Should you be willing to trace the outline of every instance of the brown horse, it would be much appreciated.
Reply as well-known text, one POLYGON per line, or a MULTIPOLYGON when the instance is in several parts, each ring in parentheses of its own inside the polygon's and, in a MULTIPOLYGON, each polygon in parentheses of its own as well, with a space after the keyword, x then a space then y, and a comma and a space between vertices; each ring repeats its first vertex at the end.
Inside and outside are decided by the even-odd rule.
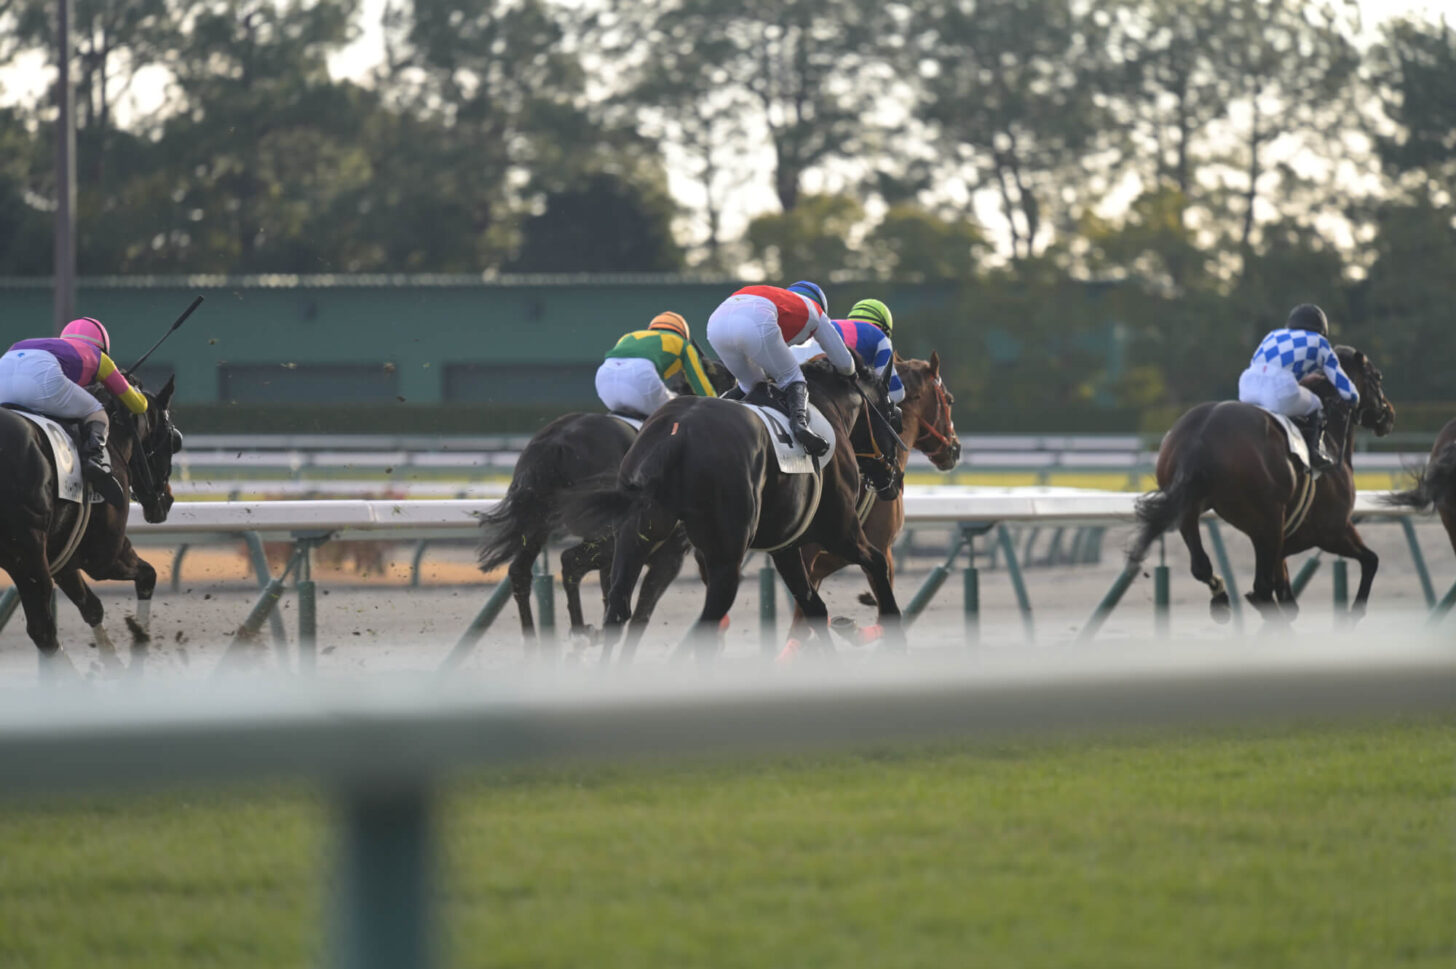
MULTIPOLYGON (((894 363, 906 391, 902 404, 903 424, 901 439, 907 445, 923 452, 939 471, 950 471, 959 461, 961 447, 952 418, 953 396, 941 380, 939 354, 933 351, 930 360, 898 359, 894 363)), ((873 500, 863 524, 865 535, 873 546, 884 553, 892 582, 894 573, 892 545, 904 524, 904 501, 902 493, 891 501, 873 500)), ((805 544, 800 550, 813 587, 817 591, 825 578, 849 565, 849 561, 818 544, 805 544)), ((803 613, 796 608, 790 635, 796 639, 802 639, 803 613)), ((907 448, 899 453, 898 462, 902 475, 909 458, 907 448)), ((872 595, 860 597, 868 605, 875 604, 872 595)))
POLYGON ((1456 419, 1452 419, 1438 434, 1425 467, 1419 471, 1413 488, 1389 495, 1383 500, 1386 504, 1430 510, 1434 508, 1440 516, 1454 550, 1456 550, 1456 419))
MULTIPOLYGON (((1366 547, 1349 517, 1356 497, 1351 454, 1356 423, 1384 437, 1393 428, 1395 411, 1383 394, 1381 374, 1360 350, 1336 347, 1341 366, 1360 394, 1360 403, 1344 424, 1343 463, 1315 480, 1289 456, 1285 434, 1270 414, 1252 405, 1231 401, 1200 404, 1183 415, 1164 438, 1155 470, 1159 489, 1139 499, 1136 514, 1142 525, 1129 552, 1129 568, 1137 567, 1156 538, 1176 525, 1190 551, 1192 575, 1212 589, 1211 612, 1216 620, 1227 621, 1230 610, 1228 593, 1202 546, 1198 518, 1209 509, 1251 538, 1256 556, 1254 588, 1246 597, 1267 619, 1291 618, 1296 612, 1285 556, 1314 547, 1361 562, 1361 582, 1350 612, 1363 614, 1378 563, 1378 556, 1366 547)), ((1334 392, 1322 373, 1306 377, 1303 383, 1323 396, 1334 392)))

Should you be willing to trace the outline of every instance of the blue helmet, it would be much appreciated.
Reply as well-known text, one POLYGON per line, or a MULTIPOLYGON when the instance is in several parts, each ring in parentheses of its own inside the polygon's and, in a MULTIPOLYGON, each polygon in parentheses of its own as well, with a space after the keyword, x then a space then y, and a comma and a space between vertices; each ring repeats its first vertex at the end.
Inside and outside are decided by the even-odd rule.
POLYGON ((828 313, 827 298, 822 288, 811 281, 801 280, 786 287, 788 291, 797 293, 814 301, 827 316, 828 313))

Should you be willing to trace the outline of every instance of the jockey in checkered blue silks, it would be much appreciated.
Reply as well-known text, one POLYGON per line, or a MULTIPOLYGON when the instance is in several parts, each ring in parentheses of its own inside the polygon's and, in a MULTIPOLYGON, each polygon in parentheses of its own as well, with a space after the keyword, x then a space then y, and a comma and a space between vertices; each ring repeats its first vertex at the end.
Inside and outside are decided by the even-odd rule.
POLYGON ((1299 422, 1310 445, 1312 470, 1328 470, 1336 461, 1324 451, 1323 442, 1326 417, 1320 397, 1300 384, 1300 379, 1318 370, 1323 371, 1343 402, 1353 408, 1359 401, 1358 391, 1341 369, 1338 358, 1328 339, 1329 325, 1324 312, 1314 304, 1301 304, 1292 310, 1285 327, 1271 331, 1263 339, 1239 381, 1239 400, 1293 418, 1299 422))

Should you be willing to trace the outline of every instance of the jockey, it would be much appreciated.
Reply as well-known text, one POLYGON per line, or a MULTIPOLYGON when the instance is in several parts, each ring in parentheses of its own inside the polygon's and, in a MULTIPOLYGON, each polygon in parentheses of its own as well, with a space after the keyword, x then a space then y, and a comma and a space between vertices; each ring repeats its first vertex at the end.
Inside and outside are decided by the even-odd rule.
MULTIPOLYGON (((891 340, 893 333, 893 317, 888 307, 881 300, 865 299, 854 304, 846 319, 830 321, 840 334, 844 343, 861 361, 883 378, 887 371, 889 375, 889 399, 892 403, 891 420, 898 432, 901 428, 899 406, 906 393, 903 384, 893 365, 895 354, 891 340)), ((824 352, 815 338, 790 350, 800 364, 820 356, 824 352)))
POLYGON ((1299 379, 1321 368, 1341 399, 1351 408, 1359 403, 1358 392, 1340 366, 1338 357, 1328 341, 1329 325, 1324 312, 1314 304, 1301 304, 1291 311, 1286 326, 1272 331, 1265 336, 1239 380, 1239 400, 1296 419, 1305 435, 1311 454, 1311 471, 1324 471, 1332 468, 1340 455, 1331 456, 1322 448, 1327 420, 1320 396, 1299 384, 1299 379))
POLYGON ((696 350, 692 344, 688 325, 681 315, 674 312, 663 312, 654 317, 647 329, 625 334, 606 355, 596 374, 595 385, 599 397, 609 411, 646 417, 675 396, 663 382, 681 372, 694 395, 708 397, 715 396, 696 350))
POLYGON ((110 338, 102 323, 90 317, 68 322, 58 338, 42 338, 17 341, 0 359, 0 402, 15 404, 48 416, 84 421, 80 446, 84 477, 112 504, 125 505, 125 496, 112 473, 107 448, 109 417, 101 404, 85 387, 98 380, 135 415, 147 411, 147 399, 129 383, 109 356, 110 338))
POLYGON ((809 428, 807 383, 789 347, 817 337, 822 350, 836 370, 845 375, 854 375, 856 364, 839 331, 830 324, 825 293, 817 284, 801 280, 785 288, 757 285, 740 288, 714 311, 707 324, 707 338, 722 361, 738 380, 738 386, 723 396, 739 400, 759 382, 769 379, 786 394, 790 419, 795 436, 808 454, 817 457, 827 452, 829 443, 809 428))

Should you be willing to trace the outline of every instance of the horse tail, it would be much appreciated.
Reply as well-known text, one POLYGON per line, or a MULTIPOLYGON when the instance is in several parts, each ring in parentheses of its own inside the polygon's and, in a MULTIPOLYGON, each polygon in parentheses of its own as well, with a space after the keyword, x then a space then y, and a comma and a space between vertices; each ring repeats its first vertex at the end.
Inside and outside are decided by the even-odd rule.
POLYGON ((645 447, 636 446, 620 473, 603 475, 573 490, 564 501, 562 518, 573 532, 588 538, 613 534, 624 524, 661 502, 666 492, 666 476, 678 466, 678 452, 681 436, 664 435, 646 443, 645 447))
POLYGON ((1391 506, 1408 507, 1424 510, 1456 502, 1456 442, 1445 444, 1423 468, 1416 471, 1412 487, 1403 491, 1393 492, 1380 498, 1381 503, 1391 506))
POLYGON ((476 552, 481 571, 488 572, 511 560, 531 537, 554 528, 561 469, 568 466, 570 457, 564 444, 553 441, 532 441, 521 453, 511 482, 503 499, 489 512, 481 516, 481 538, 476 552))
POLYGON ((1127 554, 1127 568, 1135 568, 1141 564, 1153 542, 1176 525, 1184 516, 1189 508, 1199 499, 1204 477, 1200 468, 1178 469, 1168 487, 1147 493, 1138 499, 1135 506, 1135 515, 1140 525, 1127 554))

